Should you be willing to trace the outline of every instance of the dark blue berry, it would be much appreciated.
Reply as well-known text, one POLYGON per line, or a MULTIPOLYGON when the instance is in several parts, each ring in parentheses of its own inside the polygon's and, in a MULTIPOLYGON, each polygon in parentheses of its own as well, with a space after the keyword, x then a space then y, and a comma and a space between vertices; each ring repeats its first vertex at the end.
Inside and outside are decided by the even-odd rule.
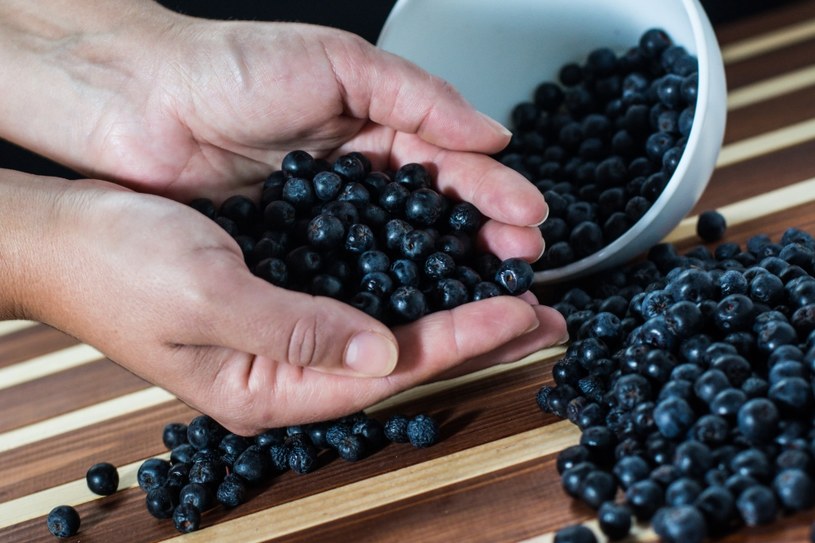
POLYGON ((406 432, 408 440, 414 447, 421 448, 428 447, 436 443, 439 439, 439 429, 435 420, 427 415, 421 414, 414 417, 409 420, 406 428, 406 432))
POLYGON ((52 509, 49 513, 46 519, 46 524, 51 534, 57 537, 64 538, 70 537, 74 535, 79 531, 80 525, 80 517, 77 511, 72 506, 66 505, 60 505, 52 509))
POLYGON ((166 486, 161 486, 152 489, 147 492, 146 499, 146 507, 149 513, 156 518, 161 519, 167 519, 172 517, 176 504, 172 493, 166 486))
POLYGON ((200 528, 201 512, 197 507, 189 503, 181 503, 174 509, 172 517, 175 528, 181 533, 188 533, 196 531, 200 528))
POLYGON ((86 482, 90 491, 96 494, 105 496, 113 494, 117 491, 119 482, 119 476, 117 468, 109 463, 103 462, 92 465, 86 473, 86 482))
POLYGON ((234 508, 246 502, 248 495, 247 486, 244 480, 238 475, 234 473, 230 473, 221 481, 217 488, 216 495, 217 502, 229 508, 234 508))

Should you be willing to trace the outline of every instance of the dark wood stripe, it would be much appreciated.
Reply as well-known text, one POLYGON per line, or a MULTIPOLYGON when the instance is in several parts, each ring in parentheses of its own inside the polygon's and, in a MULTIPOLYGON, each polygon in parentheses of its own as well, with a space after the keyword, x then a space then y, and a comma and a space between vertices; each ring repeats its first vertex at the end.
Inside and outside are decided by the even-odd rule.
MULTIPOLYGON (((724 140, 725 145, 736 142, 801 122, 803 120, 815 118, 815 85, 785 94, 757 103, 730 111, 728 116, 724 140)), ((812 60, 815 62, 815 53, 812 60)))
POLYGON ((78 340, 55 329, 44 325, 35 325, 35 326, 0 336, 0 368, 5 367, 78 344, 78 340))
POLYGON ((550 532, 580 519, 587 520, 593 518, 593 511, 586 506, 573 501, 562 490, 556 477, 555 456, 550 456, 457 484, 390 505, 372 510, 274 540, 289 543, 304 543, 316 541, 350 541, 371 542, 392 540, 397 533, 400 541, 440 542, 465 540, 469 543, 507 543, 519 541, 550 532))
POLYGON ((761 55, 743 60, 729 63, 726 70, 727 84, 729 89, 735 89, 753 82, 774 77, 803 68, 811 64, 813 59, 813 51, 815 51, 815 39, 810 39, 771 51, 761 55))
POLYGON ((815 177, 815 140, 801 144, 715 170, 704 193, 690 214, 694 215, 702 211, 734 203, 744 199, 763 194, 770 190, 786 186, 815 177))
POLYGON ((5 414, 0 420, 0 432, 18 428, 107 400, 148 387, 150 384, 109 360, 103 359, 5 389, 0 396, 0 413, 5 414))
POLYGON ((731 43, 753 38, 769 32, 787 27, 815 17, 815 4, 811 1, 803 0, 798 2, 790 3, 776 9, 716 27, 716 35, 721 45, 726 46, 731 43))
POLYGON ((165 452, 161 437, 162 430, 165 424, 175 421, 189 421, 196 413, 181 402, 172 401, 152 408, 139 411, 125 417, 120 417, 85 427, 75 432, 62 434, 54 437, 44 436, 42 440, 26 446, 0 453, 0 464, 3 468, 3 476, 0 480, 0 503, 84 477, 88 468, 96 462, 109 462, 115 465, 123 465, 165 452))
MULTIPOLYGON (((0 465, 12 475, 0 481, 0 502, 83 477, 86 469, 96 462, 105 461, 120 465, 164 452, 160 433, 166 423, 176 421, 186 422, 194 416, 193 411, 174 401, 156 408, 140 411, 131 416, 114 419, 54 438, 41 441, 0 454, 0 465)), ((396 410, 412 414, 432 410, 442 422, 447 439, 438 446, 421 455, 425 459, 473 446, 537 427, 544 421, 555 422, 554 417, 543 417, 535 405, 534 395, 542 382, 551 378, 551 362, 527 367, 498 376, 486 383, 473 383, 456 390, 425 398, 396 410)), ((405 447, 397 451, 408 456, 405 447)), ((377 417, 385 417, 388 413, 384 412, 377 417)))

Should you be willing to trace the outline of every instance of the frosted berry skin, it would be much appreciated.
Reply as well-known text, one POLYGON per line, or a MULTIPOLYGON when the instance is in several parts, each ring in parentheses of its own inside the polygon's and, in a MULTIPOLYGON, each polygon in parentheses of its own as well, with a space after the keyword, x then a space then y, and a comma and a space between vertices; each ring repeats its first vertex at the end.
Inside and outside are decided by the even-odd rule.
POLYGON ((409 420, 407 424, 406 431, 408 441, 415 447, 420 448, 428 447, 438 442, 439 438, 439 429, 435 420, 427 415, 421 414, 409 420))
POLYGON ((81 522, 79 514, 73 507, 66 505, 61 505, 52 509, 49 513, 46 519, 46 524, 52 535, 61 538, 65 538, 70 537, 78 533, 81 522))

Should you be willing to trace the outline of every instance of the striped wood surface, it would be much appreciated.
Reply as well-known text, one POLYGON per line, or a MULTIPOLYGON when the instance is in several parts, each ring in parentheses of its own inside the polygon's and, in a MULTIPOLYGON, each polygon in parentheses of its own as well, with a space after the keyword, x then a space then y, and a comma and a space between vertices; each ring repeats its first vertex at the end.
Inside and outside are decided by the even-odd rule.
MULTIPOLYGON (((471 542, 552 541, 554 531, 568 523, 583 522, 596 529, 593 512, 564 496, 553 464, 557 451, 577 441, 577 429, 537 410, 533 394, 542 384, 551 382, 551 366, 563 351, 562 347, 539 352, 518 362, 455 380, 417 387, 371 409, 384 415, 393 410, 433 413, 442 422, 443 442, 426 450, 392 444, 365 461, 353 464, 325 457, 319 470, 307 475, 284 474, 235 511, 216 509, 204 515, 204 529, 182 538, 191 541, 241 542, 286 541, 466 541, 471 542)), ((160 433, 166 422, 190 420, 196 413, 164 392, 113 364, 98 352, 57 331, 32 322, 0 322, 0 506, 0 542, 54 541, 45 527, 44 516, 55 504, 75 504, 84 521, 75 542, 155 542, 179 538, 169 521, 156 521, 145 512, 143 494, 135 485, 135 472, 142 459, 164 454, 160 433), (121 469, 120 492, 108 498, 95 497, 85 486, 84 473, 92 463, 110 461, 121 469)), ((719 208, 729 220, 728 240, 743 242, 758 231, 778 237, 789 225, 815 231, 815 0, 808 0, 716 29, 723 48, 729 91, 729 114, 724 148, 709 187, 689 217, 667 238, 684 248, 696 244, 693 215, 705 209, 719 208)), ((773 525, 732 534, 724 542, 804 541, 809 535, 810 512, 786 518, 773 525)), ((638 526, 630 541, 655 541, 653 532, 638 526)))

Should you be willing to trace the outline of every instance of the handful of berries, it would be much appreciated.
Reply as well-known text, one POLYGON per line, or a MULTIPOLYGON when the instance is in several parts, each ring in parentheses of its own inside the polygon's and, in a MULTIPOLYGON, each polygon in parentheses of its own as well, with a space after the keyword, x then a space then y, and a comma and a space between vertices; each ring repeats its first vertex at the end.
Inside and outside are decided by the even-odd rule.
POLYGON ((474 204, 454 201, 431 188, 431 176, 425 167, 417 163, 406 164, 394 172, 372 171, 369 159, 361 153, 347 153, 331 163, 315 158, 303 150, 288 152, 280 168, 266 178, 259 203, 245 196, 231 196, 217 208, 209 199, 197 199, 189 204, 217 222, 238 241, 251 272, 277 286, 341 300, 390 325, 414 321, 427 313, 453 308, 464 303, 506 294, 517 295, 527 291, 535 278, 531 265, 519 257, 502 261, 493 254, 475 250, 475 237, 484 219, 474 204))

